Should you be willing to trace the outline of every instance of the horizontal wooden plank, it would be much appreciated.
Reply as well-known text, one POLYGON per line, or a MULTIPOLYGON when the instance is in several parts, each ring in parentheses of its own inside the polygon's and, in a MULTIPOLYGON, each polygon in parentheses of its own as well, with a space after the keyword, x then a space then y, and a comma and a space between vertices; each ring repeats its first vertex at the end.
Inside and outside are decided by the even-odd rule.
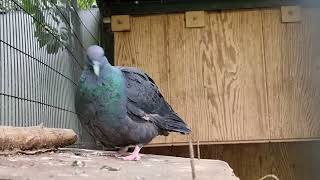
POLYGON ((115 15, 111 17, 111 27, 112 31, 130 31, 130 16, 128 15, 115 15))
POLYGON ((238 1, 230 0, 219 1, 199 0, 195 1, 185 0, 180 1, 174 0, 169 0, 164 2, 159 0, 160 1, 151 1, 118 1, 98 2, 101 6, 106 7, 109 9, 106 13, 110 13, 110 15, 114 15, 127 14, 133 15, 165 13, 173 13, 189 11, 198 11, 202 10, 209 11, 216 10, 239 9, 257 8, 278 7, 285 5, 294 5, 302 2, 298 0, 263 0, 265 1, 257 0, 236 0, 238 1))
MULTIPOLYGON (((211 145, 230 144, 252 144, 271 143, 281 143, 300 142, 320 142, 320 137, 317 137, 313 138, 296 138, 288 139, 290 138, 282 139, 273 139, 267 140, 263 139, 251 140, 245 140, 227 141, 199 141, 199 144, 202 145, 211 145)), ((153 143, 145 145, 145 147, 154 147, 169 146, 167 145, 174 146, 183 146, 188 145, 188 142, 182 142, 162 143, 158 141, 158 142, 153 143)), ((195 145, 198 144, 197 141, 193 141, 194 146, 195 145)))

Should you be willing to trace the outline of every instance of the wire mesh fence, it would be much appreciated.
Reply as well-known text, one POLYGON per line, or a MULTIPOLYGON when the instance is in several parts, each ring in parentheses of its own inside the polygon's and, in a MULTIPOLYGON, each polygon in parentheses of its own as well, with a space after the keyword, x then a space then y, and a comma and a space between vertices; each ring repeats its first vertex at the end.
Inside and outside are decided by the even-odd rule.
POLYGON ((89 45, 99 43, 99 13, 98 9, 78 10, 76 1, 62 0, 2 0, 0 3, 0 125, 21 126, 33 126, 43 123, 43 125, 48 127, 71 128, 81 137, 82 133, 80 125, 75 112, 74 103, 74 97, 83 64, 85 48, 89 45))

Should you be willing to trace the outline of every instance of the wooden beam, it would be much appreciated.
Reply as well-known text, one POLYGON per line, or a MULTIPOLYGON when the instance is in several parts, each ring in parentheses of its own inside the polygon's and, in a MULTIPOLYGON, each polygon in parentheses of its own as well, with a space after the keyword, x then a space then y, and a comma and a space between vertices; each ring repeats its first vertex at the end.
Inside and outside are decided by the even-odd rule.
POLYGON ((301 20, 301 10, 300 6, 282 6, 281 9, 282 22, 288 23, 291 22, 300 22, 301 20))
POLYGON ((203 11, 189 11, 185 13, 186 27, 192 28, 197 27, 204 27, 205 25, 205 12, 203 11))
MULTIPOLYGON (((185 0, 179 0, 181 1, 173 0, 168 0, 164 2, 159 0, 160 1, 153 1, 141 0, 139 1, 108 1, 103 3, 108 4, 103 7, 108 7, 108 10, 104 10, 113 15, 129 14, 132 15, 151 14, 168 13, 172 13, 190 11, 212 11, 216 10, 239 9, 262 8, 277 7, 300 4, 305 2, 298 0, 263 0, 265 1, 257 0, 236 0, 238 1, 230 0, 219 1, 199 0, 195 1, 185 0)), ((319 2, 315 4, 320 4, 319 2)))

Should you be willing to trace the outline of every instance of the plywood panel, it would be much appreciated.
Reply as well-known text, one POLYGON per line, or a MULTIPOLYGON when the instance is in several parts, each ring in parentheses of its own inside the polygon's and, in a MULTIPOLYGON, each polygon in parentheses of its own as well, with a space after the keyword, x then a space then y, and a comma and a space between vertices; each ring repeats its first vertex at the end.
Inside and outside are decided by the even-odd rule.
MULTIPOLYGON (((319 48, 320 36, 313 36, 319 32, 319 23, 313 23, 320 18, 319 12, 315 17, 317 10, 303 10, 301 23, 281 23, 280 9, 268 10, 257 10, 210 12, 205 19, 206 26, 202 28, 185 28, 184 14, 175 14, 132 17, 131 32, 115 32, 116 64, 143 68, 156 82, 164 95, 172 106, 189 125, 193 129, 192 138, 195 142, 198 138, 202 143, 211 142, 259 141, 299 138, 317 138, 320 134, 320 112, 315 108, 320 106, 320 84, 318 80, 320 73, 320 54, 319 48)), ((152 142, 158 144, 174 144, 187 142, 187 137, 175 134, 165 138, 157 138, 152 142)))
POLYGON ((205 111, 210 129, 206 131, 211 141, 250 140, 268 139, 269 133, 268 129, 269 127, 267 115, 265 79, 264 72, 265 66, 263 57, 261 18, 259 9, 250 11, 228 11, 220 13, 210 13, 210 27, 203 36, 202 46, 201 50, 202 56, 204 75, 204 83, 206 107, 205 111))
MULTIPOLYGON (((184 66, 185 64, 186 74, 185 73, 186 81, 186 90, 187 88, 186 96, 187 94, 186 102, 187 100, 186 113, 185 111, 187 121, 189 122, 192 129, 192 141, 206 141, 210 140, 208 133, 211 129, 207 122, 208 122, 205 109, 207 108, 206 102, 208 101, 204 101, 205 95, 203 80, 204 80, 203 65, 201 50, 202 34, 207 31, 203 28, 185 28, 186 32, 185 34, 186 38, 185 51, 186 56, 184 66)), ((206 15, 204 19, 207 24, 208 20, 206 15)))
POLYGON ((114 33, 115 45, 115 49, 114 47, 115 53, 115 64, 119 66, 135 66, 135 64, 134 60, 132 56, 132 51, 135 49, 131 46, 133 45, 130 39, 131 33, 133 32, 122 32, 120 33, 114 33))
POLYGON ((319 20, 319 11, 305 8, 302 12, 302 18, 301 23, 280 23, 280 10, 264 10, 262 14, 263 16, 264 45, 265 49, 266 69, 268 93, 268 98, 270 113, 270 125, 271 139, 307 138, 320 136, 320 111, 318 110, 320 99, 320 91, 318 80, 319 82, 320 72, 317 68, 319 63, 319 58, 316 57, 319 52, 319 36, 318 32, 320 31, 318 20, 319 20))
MULTIPOLYGON (((167 39, 168 51, 167 53, 169 65, 168 69, 169 79, 168 84, 169 82, 169 90, 168 88, 170 99, 170 104, 181 117, 187 121, 187 97, 188 87, 186 83, 188 76, 187 77, 188 69, 186 69, 188 61, 187 60, 187 56, 185 47, 186 43, 186 30, 184 27, 184 14, 172 14, 167 16, 167 29, 168 41, 167 39)), ((173 135, 174 140, 178 142, 183 141, 183 137, 177 135, 173 135)))
MULTIPOLYGON (((201 29, 195 28, 185 28, 184 21, 184 14, 168 15, 168 56, 170 64, 169 69, 169 87, 171 103, 174 108, 186 121, 192 129, 192 139, 197 140, 199 135, 205 125, 203 115, 203 108, 201 99, 204 97, 203 92, 203 86, 202 63, 199 51, 201 33, 201 29)), ((187 142, 187 136, 183 136, 178 134, 173 134, 173 143, 182 142, 187 142)), ((206 134, 205 132, 201 132, 201 133, 206 134)))
MULTIPOLYGON (((166 15, 159 15, 157 16, 148 16, 138 17, 132 18, 131 25, 131 33, 123 32, 115 33, 115 44, 116 64, 123 66, 132 66, 141 68, 150 75, 159 87, 165 98, 169 100, 168 89, 168 65, 166 57, 166 49, 165 39, 166 41, 165 25, 166 15)), ((172 143, 172 138, 168 137, 157 137, 152 143, 167 143, 169 138, 172 143)))
MULTIPOLYGON (((150 57, 149 62, 145 62, 141 67, 147 67, 146 71, 150 69, 153 78, 159 87, 163 96, 170 102, 169 89, 169 82, 168 78, 169 78, 168 70, 169 64, 167 56, 167 36, 166 23, 167 15, 161 15, 159 16, 151 16, 150 19, 150 57)), ((171 143, 172 141, 171 137, 157 137, 152 143, 171 143)))
MULTIPOLYGON (((243 11, 216 13, 210 13, 205 20, 206 28, 185 28, 184 14, 179 14, 133 17, 131 32, 115 32, 116 54, 116 64, 141 67, 154 78, 161 90, 172 106, 189 125, 193 129, 192 139, 203 142, 214 141, 228 141, 245 140, 268 139, 268 123, 266 105, 266 97, 262 40, 260 11, 243 11)), ((188 141, 186 136, 175 134, 164 139, 157 139, 152 143, 184 143, 188 141)))

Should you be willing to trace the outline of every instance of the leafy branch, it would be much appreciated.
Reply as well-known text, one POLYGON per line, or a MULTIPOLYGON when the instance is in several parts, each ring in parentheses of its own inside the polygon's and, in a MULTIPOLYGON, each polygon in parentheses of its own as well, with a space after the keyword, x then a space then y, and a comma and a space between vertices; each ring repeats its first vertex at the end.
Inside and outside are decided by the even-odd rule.
POLYGON ((32 0, 34 1, 28 0, 22 0, 22 5, 25 11, 36 19, 32 22, 35 26, 34 35, 37 39, 38 43, 41 48, 46 47, 47 53, 52 54, 58 53, 59 49, 63 49, 67 47, 72 47, 72 40, 70 35, 72 34, 72 24, 70 16, 72 10, 71 6, 71 2, 67 0, 63 1, 55 0, 32 0))
MULTIPOLYGON (((66 48, 72 48, 73 41, 72 37, 74 24, 75 24, 76 9, 72 5, 71 0, 6 0, 0 2, 0 12, 19 11, 21 6, 25 12, 29 14, 33 17, 34 32, 34 36, 37 40, 41 48, 46 48, 48 54, 56 54, 60 49, 62 50, 66 48)), ((95 4, 95 0, 78 0, 78 6, 82 9, 89 9, 94 2, 95 4)))
POLYGON ((96 4, 96 0, 77 0, 77 4, 80 9, 87 9, 92 8, 90 7, 94 4, 96 4))

